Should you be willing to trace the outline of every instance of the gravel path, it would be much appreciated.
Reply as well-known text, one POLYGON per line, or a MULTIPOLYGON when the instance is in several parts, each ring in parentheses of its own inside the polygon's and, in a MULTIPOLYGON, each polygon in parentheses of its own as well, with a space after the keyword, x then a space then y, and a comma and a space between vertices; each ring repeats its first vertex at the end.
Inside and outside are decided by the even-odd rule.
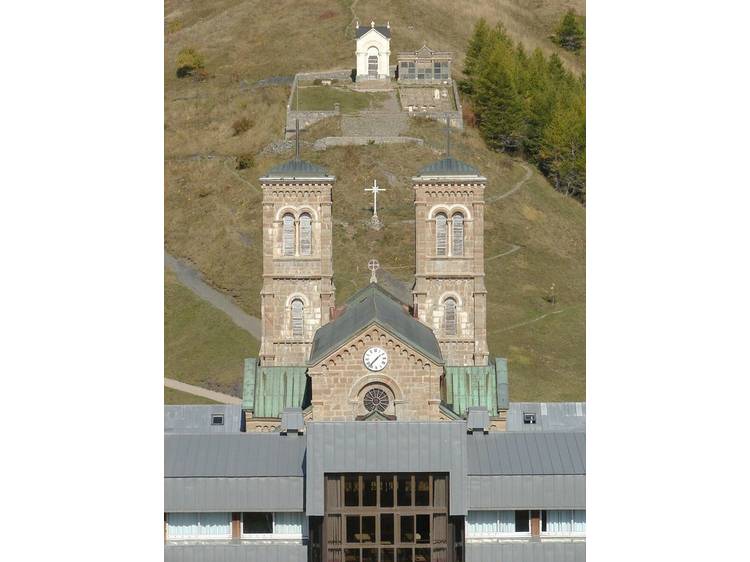
POLYGON ((169 388, 191 394, 203 397, 220 403, 229 404, 241 404, 242 400, 236 397, 209 390, 196 386, 180 382, 174 379, 164 378, 164 385, 169 388))
POLYGON ((249 333, 259 341, 261 337, 261 320, 249 315, 236 305, 232 299, 204 282, 200 273, 182 260, 176 258, 165 251, 165 266, 175 273, 180 283, 189 289, 197 296, 228 315, 235 324, 249 333))

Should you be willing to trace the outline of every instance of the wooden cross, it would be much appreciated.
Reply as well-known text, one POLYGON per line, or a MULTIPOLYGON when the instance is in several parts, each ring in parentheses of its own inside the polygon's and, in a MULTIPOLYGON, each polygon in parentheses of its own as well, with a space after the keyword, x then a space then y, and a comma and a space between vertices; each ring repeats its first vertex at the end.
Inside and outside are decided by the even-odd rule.
POLYGON ((379 188, 375 179, 373 185, 373 187, 364 189, 367 192, 372 192, 374 197, 373 216, 375 218, 377 218, 377 193, 388 191, 385 189, 379 188))
POLYGON ((295 132, 295 160, 300 160, 300 144, 299 135, 300 131, 304 131, 307 129, 299 129, 299 120, 298 117, 295 121, 295 129, 289 129, 285 128, 285 132, 295 132))
POLYGON ((368 263, 368 269, 370 269, 372 273, 371 274, 370 282, 373 283, 377 283, 376 272, 379 268, 379 264, 378 260, 374 259, 370 259, 368 263))

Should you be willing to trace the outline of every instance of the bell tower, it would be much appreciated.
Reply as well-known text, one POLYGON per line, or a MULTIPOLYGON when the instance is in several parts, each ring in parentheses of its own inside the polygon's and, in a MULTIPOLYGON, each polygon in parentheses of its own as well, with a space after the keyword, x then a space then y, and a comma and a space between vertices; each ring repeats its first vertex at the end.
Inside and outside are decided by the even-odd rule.
POLYGON ((435 332, 446 366, 483 366, 488 364, 488 352, 486 328, 486 299, 483 238, 484 224, 484 195, 486 180, 475 168, 448 156, 423 168, 418 175, 412 178, 415 195, 416 227, 416 271, 413 292, 415 315, 435 332))
POLYGON ((273 168, 260 180, 263 193, 263 283, 261 295, 262 332, 260 354, 260 364, 268 366, 301 366, 307 362, 315 331, 330 320, 330 312, 335 303, 335 289, 333 282, 331 205, 334 177, 323 168, 300 159, 297 148, 297 157, 273 168))

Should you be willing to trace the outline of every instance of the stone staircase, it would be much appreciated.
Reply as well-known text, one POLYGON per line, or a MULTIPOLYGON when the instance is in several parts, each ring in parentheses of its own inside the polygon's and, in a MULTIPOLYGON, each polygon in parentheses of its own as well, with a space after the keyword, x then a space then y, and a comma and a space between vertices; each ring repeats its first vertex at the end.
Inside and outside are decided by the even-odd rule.
POLYGON ((408 116, 401 112, 392 112, 364 111, 354 115, 346 115, 342 116, 342 135, 348 137, 390 137, 399 136, 405 133, 408 129, 408 116))

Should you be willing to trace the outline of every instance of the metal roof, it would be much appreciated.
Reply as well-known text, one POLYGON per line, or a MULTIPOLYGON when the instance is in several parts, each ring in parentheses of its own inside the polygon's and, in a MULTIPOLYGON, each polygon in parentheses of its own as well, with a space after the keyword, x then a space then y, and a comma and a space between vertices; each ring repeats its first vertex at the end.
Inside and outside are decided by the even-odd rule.
POLYGON ((454 515, 466 514, 466 425, 465 421, 413 422, 385 421, 371 422, 313 422, 307 423, 307 440, 309 447, 307 452, 306 511, 307 515, 324 515, 324 474, 332 472, 445 472, 450 474, 450 512, 454 515))
POLYGON ((432 163, 426 166, 419 172, 419 176, 473 176, 480 177, 479 171, 473 167, 463 162, 451 157, 447 157, 432 163))
POLYGON ((371 283, 369 286, 355 294, 347 303, 346 309, 340 317, 318 329, 314 337, 310 356, 309 365, 315 364, 370 325, 376 323, 437 363, 442 364, 443 360, 438 343, 432 330, 404 311, 403 306, 375 283, 371 283))
POLYGON ((270 169, 268 173, 261 179, 290 179, 313 178, 325 178, 333 180, 334 176, 330 175, 328 171, 322 167, 300 159, 292 159, 270 169))
POLYGON ((585 451, 585 433, 581 432, 574 433, 552 432, 540 433, 510 432, 494 433, 485 434, 475 433, 467 437, 468 467, 468 475, 497 475, 586 474, 585 451))
POLYGON ((268 417, 279 418, 283 410, 290 407, 303 408, 309 400, 307 366, 253 366, 254 359, 247 359, 245 365, 245 379, 243 387, 243 408, 253 410, 255 417, 268 417), (253 396, 252 401, 249 395, 253 396))
POLYGON ((468 476, 469 497, 468 510, 487 510, 491 509, 502 510, 529 509, 586 509, 586 475, 512 475, 490 476, 468 476))
POLYGON ((282 436, 278 434, 166 434, 164 451, 165 463, 165 477, 243 477, 266 476, 303 476, 303 462, 305 454, 306 440, 304 436, 295 435, 282 436))
POLYGON ((223 478, 164 478, 164 512, 195 512, 290 511, 301 512, 304 508, 304 477, 273 477, 223 478))
POLYGON ((494 364, 485 366, 445 366, 445 375, 446 403, 455 413, 464 417, 470 407, 485 407, 493 415, 497 415, 497 384, 494 364))
POLYGON ((543 403, 521 402, 513 402, 509 404, 507 423, 507 431, 545 432, 552 431, 586 431, 586 402, 551 402, 543 403), (523 424, 523 413, 536 413, 536 424, 523 424))
POLYGON ((355 37, 357 40, 373 29, 382 34, 385 38, 390 38, 391 36, 390 28, 387 26, 358 26, 355 30, 355 37))
POLYGON ((164 405, 164 433, 237 433, 241 431, 243 418, 241 405, 229 405, 218 404, 214 405, 164 405), (223 425, 212 425, 212 416, 217 414, 223 415, 223 425))

